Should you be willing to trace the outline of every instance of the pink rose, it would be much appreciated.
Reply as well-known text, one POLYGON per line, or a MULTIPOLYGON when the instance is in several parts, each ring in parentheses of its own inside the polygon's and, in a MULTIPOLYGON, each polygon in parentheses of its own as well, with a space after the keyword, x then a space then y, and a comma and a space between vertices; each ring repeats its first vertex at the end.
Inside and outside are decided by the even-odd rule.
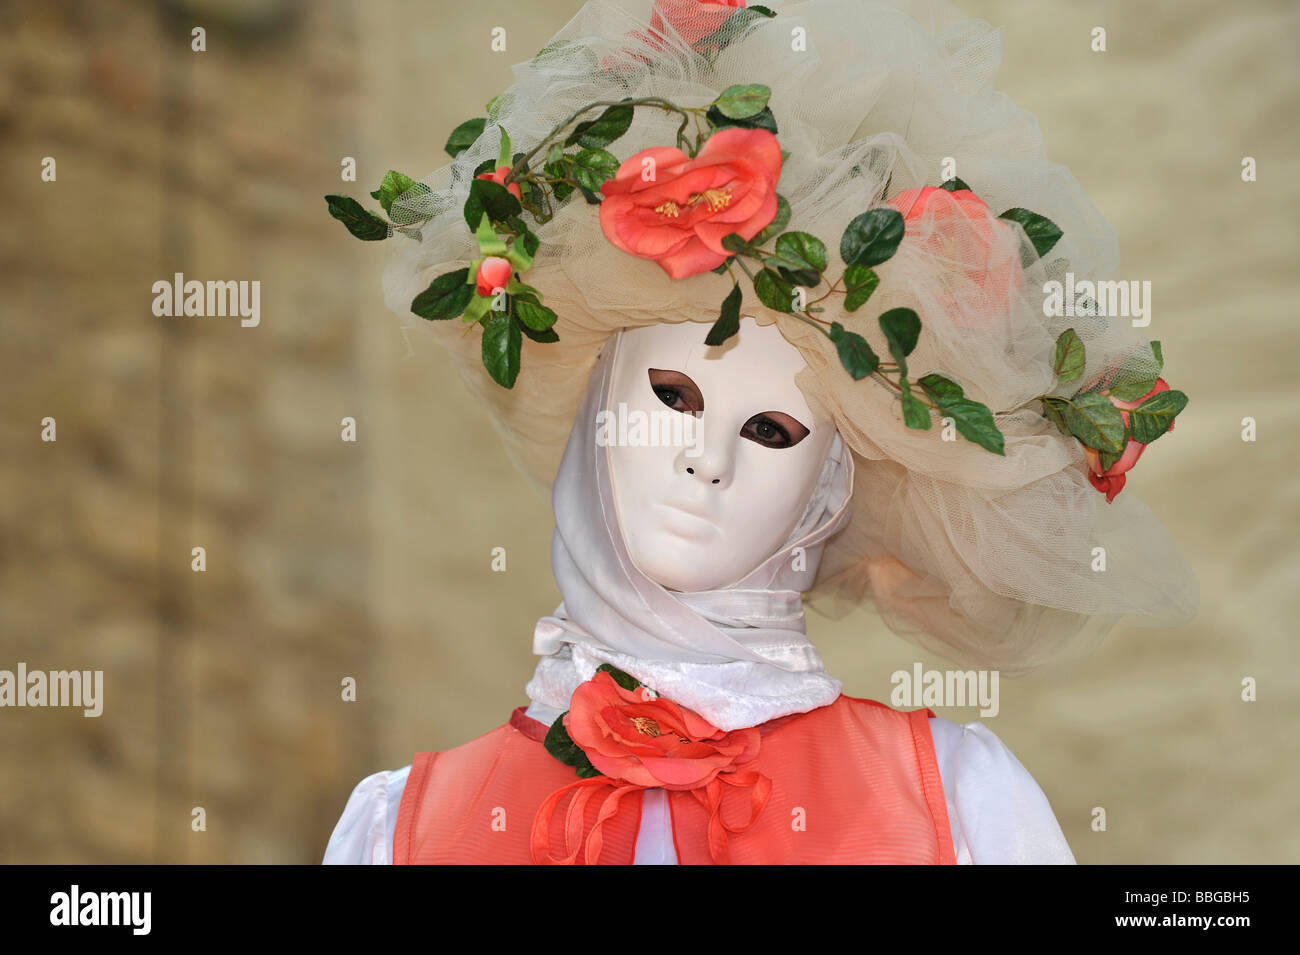
MULTIPOLYGON (((1108 469, 1102 469, 1100 452, 1085 445, 1084 450, 1089 463, 1089 479, 1094 487, 1105 494, 1108 504, 1124 488, 1127 473, 1138 461, 1146 445, 1130 439, 1119 459, 1108 469)), ((1170 388, 1163 378, 1158 378, 1152 390, 1134 401, 1124 401, 1112 396, 1108 396, 1113 405, 1120 409, 1125 425, 1130 421, 1127 411, 1134 409, 1151 397, 1170 388)), ((1169 431, 1173 430, 1172 422, 1169 431)))
POLYGON ((665 21, 689 44, 693 45, 703 38, 713 33, 733 15, 737 9, 746 7, 746 0, 657 0, 652 11, 650 25, 652 30, 663 37, 665 30, 665 21))
POLYGON ((758 753, 761 732, 753 727, 724 733, 695 713, 661 697, 652 697, 642 688, 623 690, 608 672, 601 671, 574 691, 563 723, 574 743, 582 749, 594 767, 605 776, 641 787, 656 787, 671 790, 689 790, 706 786, 720 773, 733 772, 737 765, 754 759, 758 753))
POLYGON ((986 203, 967 188, 951 191, 936 187, 922 187, 904 191, 887 201, 903 214, 906 232, 904 241, 922 242, 921 248, 943 268, 965 278, 984 294, 985 302, 972 301, 970 295, 957 296, 949 282, 942 283, 942 295, 953 323, 964 328, 988 324, 971 314, 973 305, 994 312, 1005 310, 1012 296, 1019 290, 1022 275, 1018 251, 1010 225, 993 215, 986 203))
MULTIPOLYGON (((686 44, 694 46, 703 38, 712 34, 720 27, 739 9, 747 7, 745 0, 656 0, 651 13, 650 31, 634 30, 627 35, 636 39, 638 43, 657 52, 662 52, 667 46, 668 25, 679 35, 686 44)), ((601 65, 603 71, 636 66, 628 60, 634 60, 642 64, 649 64, 651 59, 640 45, 634 48, 625 48, 604 58, 601 65)))
POLYGON ((509 165, 503 165, 496 168, 494 172, 485 172, 480 174, 475 178, 489 180, 505 186, 510 193, 518 199, 522 199, 522 194, 520 186, 515 182, 505 183, 505 177, 511 168, 509 165))
POLYGON ((476 278, 477 293, 482 296, 491 296, 497 288, 505 288, 513 274, 513 267, 511 261, 500 257, 490 256, 484 258, 479 266, 476 278))
POLYGON ((607 198, 600 204, 600 223, 605 236, 620 249, 656 262, 674 279, 706 272, 720 264, 732 254, 722 247, 721 239, 733 231, 750 240, 774 219, 777 211, 776 186, 782 163, 777 137, 765 130, 728 127, 713 133, 693 160, 676 147, 650 147, 622 162, 614 178, 603 183, 601 190, 607 198), (642 180, 643 159, 654 160, 652 179, 642 180))

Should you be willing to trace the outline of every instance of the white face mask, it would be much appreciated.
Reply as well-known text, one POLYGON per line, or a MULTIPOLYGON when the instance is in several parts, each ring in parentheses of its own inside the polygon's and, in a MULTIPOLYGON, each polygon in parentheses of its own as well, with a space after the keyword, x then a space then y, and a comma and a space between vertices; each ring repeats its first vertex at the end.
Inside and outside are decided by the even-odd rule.
POLYGON ((793 378, 806 366, 801 355, 773 325, 761 326, 746 316, 737 335, 721 348, 705 346, 706 327, 697 322, 667 323, 624 330, 616 355, 609 403, 610 427, 605 429, 614 499, 629 554, 641 572, 667 589, 686 592, 714 590, 742 579, 786 542, 809 503, 836 433, 831 419, 811 409, 793 378), (702 412, 688 422, 688 411, 702 412), (626 415, 626 428, 616 420, 626 415))

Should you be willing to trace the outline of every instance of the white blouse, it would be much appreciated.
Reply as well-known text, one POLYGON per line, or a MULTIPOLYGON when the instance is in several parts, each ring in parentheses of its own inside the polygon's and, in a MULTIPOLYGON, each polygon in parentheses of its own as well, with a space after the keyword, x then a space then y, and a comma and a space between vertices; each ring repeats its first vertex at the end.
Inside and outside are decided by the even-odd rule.
MULTIPOLYGON (((930 726, 948 811, 949 822, 958 864, 1074 864, 1074 858, 1044 793, 1016 758, 993 732, 977 721, 962 726, 934 716, 930 726)), ((357 784, 327 845, 323 864, 390 864, 397 813, 410 766, 372 774, 357 784)), ((649 789, 643 794, 641 826, 634 857, 634 864, 676 864, 667 798, 663 790, 649 789)))

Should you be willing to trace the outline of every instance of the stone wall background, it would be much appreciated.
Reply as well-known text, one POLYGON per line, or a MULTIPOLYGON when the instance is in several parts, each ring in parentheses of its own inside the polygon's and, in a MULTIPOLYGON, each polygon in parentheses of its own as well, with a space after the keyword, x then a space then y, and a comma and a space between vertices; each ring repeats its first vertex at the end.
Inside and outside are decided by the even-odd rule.
MULTIPOLYGON (((381 246, 356 243, 325 215, 324 192, 363 194, 392 166, 420 175, 443 163, 446 132, 510 82, 509 65, 532 55, 579 6, 577 0, 477 4, 268 0, 163 2, 16 0, 0 6, 0 156, 4 414, 0 416, 0 668, 105 670, 105 715, 95 720, 61 709, 0 709, 0 862, 316 862, 352 786, 368 772, 405 765, 415 751, 450 747, 499 725, 524 698, 533 622, 559 602, 549 569, 550 510, 512 471, 484 415, 468 403, 448 363, 418 336, 407 342, 380 299, 381 246), (150 285, 178 270, 188 278, 261 280, 261 326, 241 329, 237 319, 155 318, 150 285), (507 26, 508 52, 489 52, 488 29, 507 26), (359 182, 339 183, 341 157, 357 157, 359 182), (207 28, 207 53, 189 51, 191 26, 207 28), (507 547, 508 572, 488 571, 493 546, 507 547), (41 157, 56 157, 58 182, 40 182, 41 157), (357 418, 359 441, 340 441, 341 417, 357 418), (57 418, 58 442, 39 441, 42 417, 57 418), (189 571, 194 545, 207 548, 207 572, 189 571), (345 676, 358 680, 357 702, 339 699, 345 676), (206 809, 207 831, 191 831, 192 807, 206 809)), ((1279 862, 1300 859, 1297 804, 1296 514, 1294 348, 1297 62, 1290 44, 1300 20, 1292 3, 1078 4, 967 0, 967 12, 1007 26, 999 87, 1039 116, 1051 157, 1067 162, 1121 234, 1124 277, 1153 280, 1156 336, 1194 404, 1133 482, 1192 555, 1203 585, 1202 615, 1183 631, 1121 630, 1075 673, 1002 685, 1002 713, 989 721, 1045 789, 1081 862, 1279 862), (1111 52, 1089 53, 1088 30, 1107 26, 1111 52), (1239 182, 1241 156, 1259 159, 1259 183, 1239 182), (1238 702, 1242 677, 1260 680, 1259 703, 1238 702), (1243 415, 1260 419, 1258 443, 1238 440, 1243 415), (1093 806, 1107 807, 1109 831, 1088 830, 1093 806)), ((865 610, 837 623, 813 617, 809 629, 851 694, 888 699, 892 671, 943 663, 894 638, 865 610)), ((976 719, 974 710, 943 710, 950 720, 976 719)))

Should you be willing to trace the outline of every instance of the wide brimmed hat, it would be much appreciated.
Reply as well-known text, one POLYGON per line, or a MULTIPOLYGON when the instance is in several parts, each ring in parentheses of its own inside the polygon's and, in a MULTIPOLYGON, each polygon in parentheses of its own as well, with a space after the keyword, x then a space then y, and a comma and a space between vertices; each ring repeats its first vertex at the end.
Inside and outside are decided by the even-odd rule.
MULTIPOLYGON (((524 337, 517 376, 507 389, 484 370, 483 333, 458 321, 429 321, 412 313, 412 303, 438 276, 476 264, 483 254, 462 213, 476 177, 495 167, 504 128, 515 150, 529 151, 576 110, 591 103, 655 97, 692 107, 713 102, 734 85, 760 84, 771 89, 767 106, 783 153, 777 190, 789 203, 789 228, 836 241, 856 218, 873 209, 896 209, 906 226, 894 255, 873 267, 879 286, 852 312, 841 294, 823 300, 821 317, 863 337, 878 355, 892 354, 877 318, 891 309, 911 309, 924 323, 906 365, 915 376, 940 371, 993 413, 1004 444, 999 455, 935 417, 934 428, 907 427, 898 389, 877 375, 854 379, 835 341, 794 314, 770 307, 746 284, 739 313, 776 325, 808 362, 797 380, 806 395, 829 411, 856 461, 852 522, 828 545, 810 603, 833 615, 869 599, 893 630, 961 663, 1022 673, 1120 623, 1175 625, 1193 618, 1197 585, 1174 543, 1131 487, 1116 495, 1124 474, 1063 430, 1040 398, 1056 389, 1063 362, 1086 356, 1071 378, 1139 389, 1159 374, 1163 358, 1126 318, 1095 314, 1045 316, 1044 287, 1107 279, 1119 262, 1116 235, 1066 168, 1047 159, 1036 119, 990 86, 1001 56, 999 32, 939 1, 818 0, 782 5, 778 13, 682 0, 591 0, 534 59, 514 67, 515 83, 491 102, 481 133, 448 164, 390 202, 392 223, 419 223, 393 239, 384 281, 388 307, 450 351, 474 400, 489 408, 514 460, 541 489, 554 478, 595 358, 613 330, 663 322, 699 322, 702 339, 736 284, 730 272, 703 271, 674 279, 667 262, 628 252, 602 228, 600 209, 575 190, 546 222, 527 221, 540 243, 524 278, 555 314, 553 342, 524 337), (1040 223, 1060 229, 1045 255, 1040 223), (1002 214, 1032 209, 1037 219, 1002 214)), ((649 148, 675 146, 681 118, 665 110, 638 108, 631 126, 608 148, 622 162, 649 148)))

